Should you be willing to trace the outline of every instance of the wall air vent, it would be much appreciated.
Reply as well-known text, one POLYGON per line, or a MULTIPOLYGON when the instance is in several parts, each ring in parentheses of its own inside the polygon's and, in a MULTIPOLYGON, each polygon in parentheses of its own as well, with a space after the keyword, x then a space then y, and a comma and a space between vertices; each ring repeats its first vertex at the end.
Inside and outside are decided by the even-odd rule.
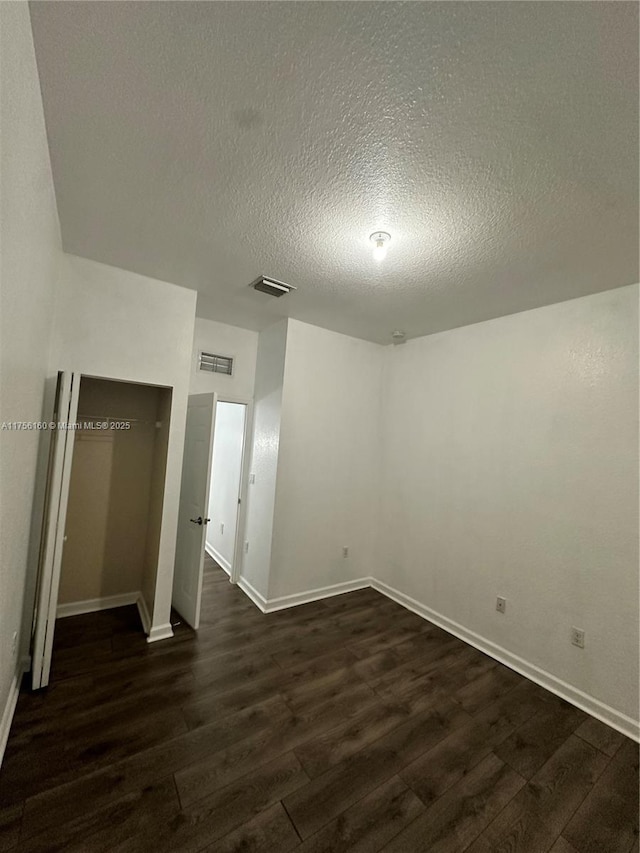
POLYGON ((233 365, 233 359, 232 357, 213 354, 205 352, 200 352, 199 359, 199 370, 228 375, 232 375, 233 365))
POLYGON ((294 286, 286 284, 280 281, 264 276, 259 276, 256 280, 251 283, 250 287, 256 290, 276 297, 280 297, 287 294, 297 289, 294 286))

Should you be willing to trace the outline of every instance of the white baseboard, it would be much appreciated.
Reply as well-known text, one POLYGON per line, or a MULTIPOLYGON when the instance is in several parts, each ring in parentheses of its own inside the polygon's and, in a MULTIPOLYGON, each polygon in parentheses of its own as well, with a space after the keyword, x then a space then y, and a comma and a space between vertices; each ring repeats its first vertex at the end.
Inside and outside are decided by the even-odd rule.
POLYGON ((265 612, 269 613, 346 593, 368 588, 372 586, 372 578, 361 578, 307 591, 300 593, 268 599, 266 602, 265 612))
POLYGON ((209 543, 205 542, 205 550, 211 558, 215 560, 218 565, 229 575, 231 575, 231 564, 214 548, 209 543))
POLYGON ((127 605, 136 604, 144 631, 147 635, 147 641, 152 642, 173 637, 173 631, 170 623, 152 627, 150 615, 145 600, 140 592, 133 592, 120 595, 60 605, 57 610, 57 618, 83 614, 127 605))
POLYGON ((263 613, 267 612, 266 607, 267 601, 245 578, 241 577, 238 580, 238 586, 263 613))
POLYGON ((139 594, 136 600, 137 608, 145 634, 149 635, 151 628, 151 620, 145 600, 141 592, 139 594))
POLYGON ((112 596, 67 603, 58 605, 56 612, 56 618, 62 618, 94 612, 128 605, 135 604, 140 594, 139 592, 131 592, 112 596))
POLYGON ((22 658, 17 667, 11 682, 7 698, 0 723, 0 765, 1 767, 16 707, 23 674, 27 671, 26 666, 30 666, 30 658, 22 658))
POLYGON ((150 643, 170 638, 174 636, 171 624, 167 623, 161 625, 152 627, 148 633, 147 642, 150 643))
POLYGON ((373 578, 365 578, 349 581, 290 595, 267 599, 259 593, 245 578, 240 577, 237 584, 262 612, 269 613, 354 591, 371 587, 373 578))
POLYGON ((450 633, 502 663, 534 682, 636 741, 640 741, 640 727, 637 721, 531 663, 431 609, 407 595, 380 581, 372 579, 372 587, 394 601, 450 633))

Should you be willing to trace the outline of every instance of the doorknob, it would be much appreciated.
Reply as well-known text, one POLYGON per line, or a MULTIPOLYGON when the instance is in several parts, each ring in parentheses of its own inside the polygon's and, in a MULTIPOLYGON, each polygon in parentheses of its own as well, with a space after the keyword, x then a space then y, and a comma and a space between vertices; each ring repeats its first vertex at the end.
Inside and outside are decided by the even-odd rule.
POLYGON ((206 518, 205 517, 204 522, 205 525, 209 523, 211 520, 210 518, 206 518))
POLYGON ((203 524, 203 520, 201 516, 200 516, 196 519, 191 518, 190 521, 191 522, 195 524, 201 525, 203 524))

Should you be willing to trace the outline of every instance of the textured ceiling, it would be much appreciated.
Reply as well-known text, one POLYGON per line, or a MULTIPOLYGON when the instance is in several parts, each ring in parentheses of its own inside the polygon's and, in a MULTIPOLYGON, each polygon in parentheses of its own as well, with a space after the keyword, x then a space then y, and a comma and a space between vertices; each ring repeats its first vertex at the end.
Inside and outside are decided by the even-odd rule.
POLYGON ((395 327, 414 337, 638 281, 638 4, 629 2, 421 2, 34 2, 31 13, 65 251, 199 290, 198 315, 258 330, 284 315, 383 343, 395 327), (299 291, 279 301, 248 289, 247 284, 262 272, 293 284, 299 291), (369 234, 380 228, 393 234, 384 262, 373 261, 369 234))

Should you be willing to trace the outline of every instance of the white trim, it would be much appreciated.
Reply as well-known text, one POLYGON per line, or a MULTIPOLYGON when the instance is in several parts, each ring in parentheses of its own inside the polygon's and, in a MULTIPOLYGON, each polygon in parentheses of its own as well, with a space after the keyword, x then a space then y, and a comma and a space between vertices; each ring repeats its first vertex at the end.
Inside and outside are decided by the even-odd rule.
POLYGON ((269 599, 266 602, 265 612, 273 612, 350 592, 372 587, 372 578, 362 578, 356 580, 348 581, 328 586, 290 595, 269 599))
POLYGON ((238 499, 239 503, 236 516, 236 526, 234 543, 233 560, 230 569, 230 583, 237 584, 243 562, 243 544, 246 525, 246 517, 248 501, 248 493, 251 459, 253 447, 250 438, 253 434, 253 399, 241 401, 221 400, 227 402, 245 403, 245 414, 238 499))
POLYGON ((140 594, 139 592, 130 592, 127 593, 87 600, 58 604, 56 612, 56 618, 62 618, 105 610, 113 608, 135 604, 140 594))
POLYGON ((2 720, 0 724, 0 765, 1 765, 8 740, 10 730, 17 703, 19 692, 20 678, 19 669, 15 672, 9 688, 9 692, 2 716, 2 720))
POLYGON ((150 643, 170 638, 174 636, 171 624, 169 622, 161 625, 152 627, 149 632, 147 638, 147 642, 150 643))
POLYGON ((238 586, 263 613, 266 612, 267 600, 243 577, 238 578, 238 586))
POLYGON ((141 592, 137 596, 135 603, 136 603, 139 615, 145 634, 149 635, 151 627, 151 620, 145 600, 141 592))
POLYGON ((373 578, 365 578, 349 581, 290 595, 267 599, 252 586, 244 577, 239 577, 238 585, 260 610, 265 613, 269 613, 354 591, 371 587, 373 578))
POLYGON ((297 592, 292 595, 282 595, 277 598, 266 598, 245 578, 241 577, 238 581, 238 586, 263 613, 274 613, 278 610, 286 610, 290 607, 297 607, 301 604, 308 604, 312 601, 320 601, 324 598, 331 598, 335 595, 342 595, 346 592, 354 592, 359 589, 367 589, 373 585, 373 578, 359 578, 358 580, 335 583, 330 586, 323 586, 316 589, 311 589, 306 592, 297 592))
POLYGON ((574 705, 635 741, 640 741, 640 727, 637 721, 531 663, 431 609, 407 595, 380 581, 372 579, 372 587, 394 601, 452 634, 574 705))
POLYGON ((205 540, 205 550, 208 555, 217 562, 219 566, 230 576, 231 574, 231 564, 221 555, 205 540))
POLYGON ((30 657, 24 657, 18 664, 9 688, 9 692, 2 715, 2 719, 0 723, 0 765, 1 767, 18 699, 20 687, 23 675, 28 669, 30 665, 30 657))

